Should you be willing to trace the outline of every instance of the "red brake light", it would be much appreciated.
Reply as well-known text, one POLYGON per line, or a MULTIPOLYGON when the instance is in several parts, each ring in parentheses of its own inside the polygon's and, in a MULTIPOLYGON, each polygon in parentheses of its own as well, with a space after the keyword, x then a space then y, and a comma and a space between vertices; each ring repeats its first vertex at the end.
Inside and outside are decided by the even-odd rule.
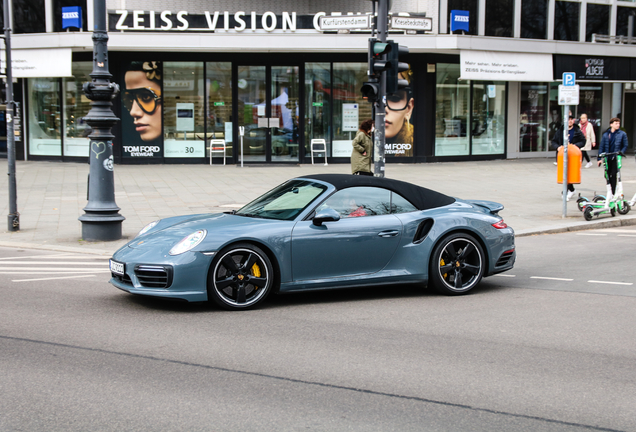
POLYGON ((497 229, 503 229, 508 227, 508 226, 504 221, 503 219, 491 225, 497 229))

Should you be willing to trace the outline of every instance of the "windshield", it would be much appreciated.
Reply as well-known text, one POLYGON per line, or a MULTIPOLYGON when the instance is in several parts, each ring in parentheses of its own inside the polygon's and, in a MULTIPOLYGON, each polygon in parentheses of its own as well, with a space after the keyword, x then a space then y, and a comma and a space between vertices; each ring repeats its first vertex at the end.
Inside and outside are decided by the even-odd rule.
POLYGON ((291 180, 275 188, 238 210, 235 214, 244 216, 253 217, 282 220, 292 220, 306 208, 313 200, 327 189, 327 186, 317 183, 305 180, 291 180))

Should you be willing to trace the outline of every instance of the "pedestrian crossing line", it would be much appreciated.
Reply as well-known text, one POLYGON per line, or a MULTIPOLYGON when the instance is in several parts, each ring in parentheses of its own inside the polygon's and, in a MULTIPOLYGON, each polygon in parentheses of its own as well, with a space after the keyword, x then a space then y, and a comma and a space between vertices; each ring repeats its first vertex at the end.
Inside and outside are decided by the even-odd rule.
POLYGON ((634 284, 632 283, 622 282, 604 281, 588 280, 588 283, 606 284, 617 285, 622 285, 631 286, 634 284))
POLYGON ((96 275, 92 274, 88 274, 90 275, 84 275, 68 276, 58 277, 40 278, 26 279, 22 279, 12 280, 12 282, 25 282, 40 281, 53 280, 68 279, 79 278, 96 277, 96 275))
POLYGON ((44 255, 29 256, 25 256, 5 257, 0 258, 0 262, 3 261, 8 261, 26 259, 74 259, 95 260, 99 259, 103 260, 107 260, 109 258, 102 256, 90 256, 79 254, 73 254, 70 253, 66 254, 44 255))
POLYGON ((573 281, 573 279, 565 278, 546 277, 534 276, 530 276, 531 279, 553 280, 558 281, 573 281))
POLYGON ((597 233, 576 233, 576 235, 583 236, 607 236, 607 234, 597 233))
POLYGON ((619 234, 618 237, 636 237, 636 234, 619 234))
POLYGON ((505 277, 512 278, 516 277, 516 275, 502 274, 497 274, 493 276, 501 277, 505 277))

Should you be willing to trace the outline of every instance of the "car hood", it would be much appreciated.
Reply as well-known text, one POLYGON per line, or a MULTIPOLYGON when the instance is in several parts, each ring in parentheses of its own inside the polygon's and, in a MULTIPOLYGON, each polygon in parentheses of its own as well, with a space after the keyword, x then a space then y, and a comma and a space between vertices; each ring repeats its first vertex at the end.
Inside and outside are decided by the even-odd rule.
POLYGON ((279 221, 268 219, 259 219, 222 213, 216 214, 205 214, 165 219, 160 221, 156 228, 148 233, 138 237, 127 244, 128 247, 136 249, 141 248, 154 248, 168 250, 174 246, 180 240, 198 230, 203 229, 207 230, 207 236, 202 244, 210 243, 211 239, 221 241, 227 237, 238 238, 250 231, 257 229, 263 229, 263 225, 270 225, 279 221))

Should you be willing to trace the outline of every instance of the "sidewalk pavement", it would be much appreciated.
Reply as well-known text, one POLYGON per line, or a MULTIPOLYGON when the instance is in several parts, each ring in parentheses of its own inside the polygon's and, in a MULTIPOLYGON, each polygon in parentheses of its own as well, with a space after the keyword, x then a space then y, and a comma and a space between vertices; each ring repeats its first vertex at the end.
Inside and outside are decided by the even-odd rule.
MULTIPOLYGON (((111 242, 86 242, 81 239, 81 224, 78 219, 87 203, 87 187, 88 163, 18 161, 16 170, 18 210, 20 214, 20 232, 8 232, 6 223, 9 209, 8 175, 0 183, 0 205, 2 220, 0 231, 0 246, 31 248, 110 255, 135 236, 144 225, 157 219, 178 215, 228 211, 247 203, 268 190, 290 178, 313 173, 350 173, 350 164, 270 166, 164 165, 115 165, 115 200, 126 220, 122 223, 123 239, 111 242)), ((606 216, 587 222, 577 207, 576 198, 580 194, 591 198, 595 191, 604 194, 606 189, 602 168, 595 166, 582 170, 582 184, 576 186, 576 195, 567 205, 567 218, 562 217, 562 185, 556 184, 556 169, 553 158, 453 162, 418 164, 386 164, 386 176, 420 185, 458 198, 491 200, 502 203, 505 208, 500 214, 519 236, 636 224, 636 209, 626 215, 606 216)), ((622 172, 625 195, 629 200, 636 191, 636 162, 632 156, 624 158, 622 172)))

